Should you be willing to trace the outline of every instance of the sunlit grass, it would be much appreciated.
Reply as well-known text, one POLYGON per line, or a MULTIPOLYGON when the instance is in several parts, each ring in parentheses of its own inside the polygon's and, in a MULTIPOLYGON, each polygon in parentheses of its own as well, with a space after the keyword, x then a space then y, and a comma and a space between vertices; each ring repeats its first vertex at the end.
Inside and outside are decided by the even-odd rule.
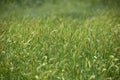
POLYGON ((34 12, 27 16, 28 12, 25 13, 24 17, 19 14, 20 15, 19 17, 17 13, 14 17, 14 15, 9 15, 6 17, 1 17, 0 22, 0 80, 56 80, 119 80, 120 70, 119 66, 120 66, 120 31, 120 20, 116 15, 117 13, 112 10, 104 10, 104 9, 96 11, 96 13, 90 13, 91 10, 87 11, 89 7, 81 7, 83 8, 85 12, 80 13, 82 17, 73 17, 76 15, 70 11, 63 13, 60 11, 56 12, 54 11, 50 14, 44 17, 38 16, 32 16, 31 18, 31 14, 35 14, 36 15, 34 12), (70 13, 70 15, 67 14, 70 13))

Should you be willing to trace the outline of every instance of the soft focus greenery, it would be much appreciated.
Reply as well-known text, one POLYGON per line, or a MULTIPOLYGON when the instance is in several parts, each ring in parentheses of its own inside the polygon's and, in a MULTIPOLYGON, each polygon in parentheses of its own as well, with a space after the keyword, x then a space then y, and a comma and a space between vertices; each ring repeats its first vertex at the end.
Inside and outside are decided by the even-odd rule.
POLYGON ((0 80, 120 80, 120 16, 119 0, 1 0, 0 5, 0 80))

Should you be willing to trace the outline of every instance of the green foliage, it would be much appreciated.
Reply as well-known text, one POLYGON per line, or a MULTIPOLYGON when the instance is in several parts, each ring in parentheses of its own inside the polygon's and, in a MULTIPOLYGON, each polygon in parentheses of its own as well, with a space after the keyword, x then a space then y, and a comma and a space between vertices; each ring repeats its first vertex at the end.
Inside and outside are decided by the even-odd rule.
POLYGON ((120 27, 120 18, 118 17, 119 13, 118 8, 114 7, 115 8, 109 8, 102 4, 98 2, 101 0, 92 0, 92 3, 88 0, 74 0, 76 1, 70 0, 69 2, 65 0, 63 2, 57 3, 61 0, 39 0, 44 4, 36 6, 33 6, 33 0, 29 0, 32 7, 26 4, 28 0, 14 0, 10 2, 10 0, 4 0, 6 4, 0 9, 3 11, 0 15, 0 80, 58 80, 119 80, 120 70, 119 66, 120 66, 120 27))

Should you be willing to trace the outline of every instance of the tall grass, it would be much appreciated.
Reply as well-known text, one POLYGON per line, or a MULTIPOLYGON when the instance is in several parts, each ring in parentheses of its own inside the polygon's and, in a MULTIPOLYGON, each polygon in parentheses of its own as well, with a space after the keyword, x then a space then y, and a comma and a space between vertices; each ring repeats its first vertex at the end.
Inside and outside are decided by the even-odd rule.
POLYGON ((24 9, 29 11, 21 12, 25 10, 19 11, 17 6, 16 8, 16 12, 11 11, 11 15, 6 15, 8 11, 5 11, 6 14, 2 14, 0 18, 0 79, 3 80, 60 80, 119 80, 120 70, 119 66, 120 66, 120 28, 120 20, 118 12, 116 9, 111 8, 113 9, 101 8, 105 6, 93 6, 89 3, 85 5, 84 1, 79 4, 75 2, 75 3, 70 2, 62 9, 63 4, 55 5, 47 5, 50 3, 46 3, 46 4, 41 7, 31 9, 24 9), (38 14, 30 11, 36 11, 39 10, 38 14), (19 12, 22 13, 24 14, 19 14, 19 12), (48 9, 53 8, 50 10, 48 9))

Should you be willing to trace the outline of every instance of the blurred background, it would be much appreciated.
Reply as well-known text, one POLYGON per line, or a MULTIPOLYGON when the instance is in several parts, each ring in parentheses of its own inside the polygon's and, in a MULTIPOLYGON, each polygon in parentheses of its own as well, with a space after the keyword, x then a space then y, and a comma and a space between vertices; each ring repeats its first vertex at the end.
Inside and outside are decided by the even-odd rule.
POLYGON ((100 13, 100 11, 103 12, 107 10, 114 10, 118 12, 119 13, 120 0, 1 0, 0 3, 0 16, 4 17, 7 16, 14 15, 19 16, 17 15, 21 16, 25 16, 28 15, 26 16, 36 17, 41 16, 41 17, 50 15, 65 16, 75 18, 80 18, 81 16, 81 18, 86 16, 86 17, 94 15, 96 15, 96 13, 100 13))

